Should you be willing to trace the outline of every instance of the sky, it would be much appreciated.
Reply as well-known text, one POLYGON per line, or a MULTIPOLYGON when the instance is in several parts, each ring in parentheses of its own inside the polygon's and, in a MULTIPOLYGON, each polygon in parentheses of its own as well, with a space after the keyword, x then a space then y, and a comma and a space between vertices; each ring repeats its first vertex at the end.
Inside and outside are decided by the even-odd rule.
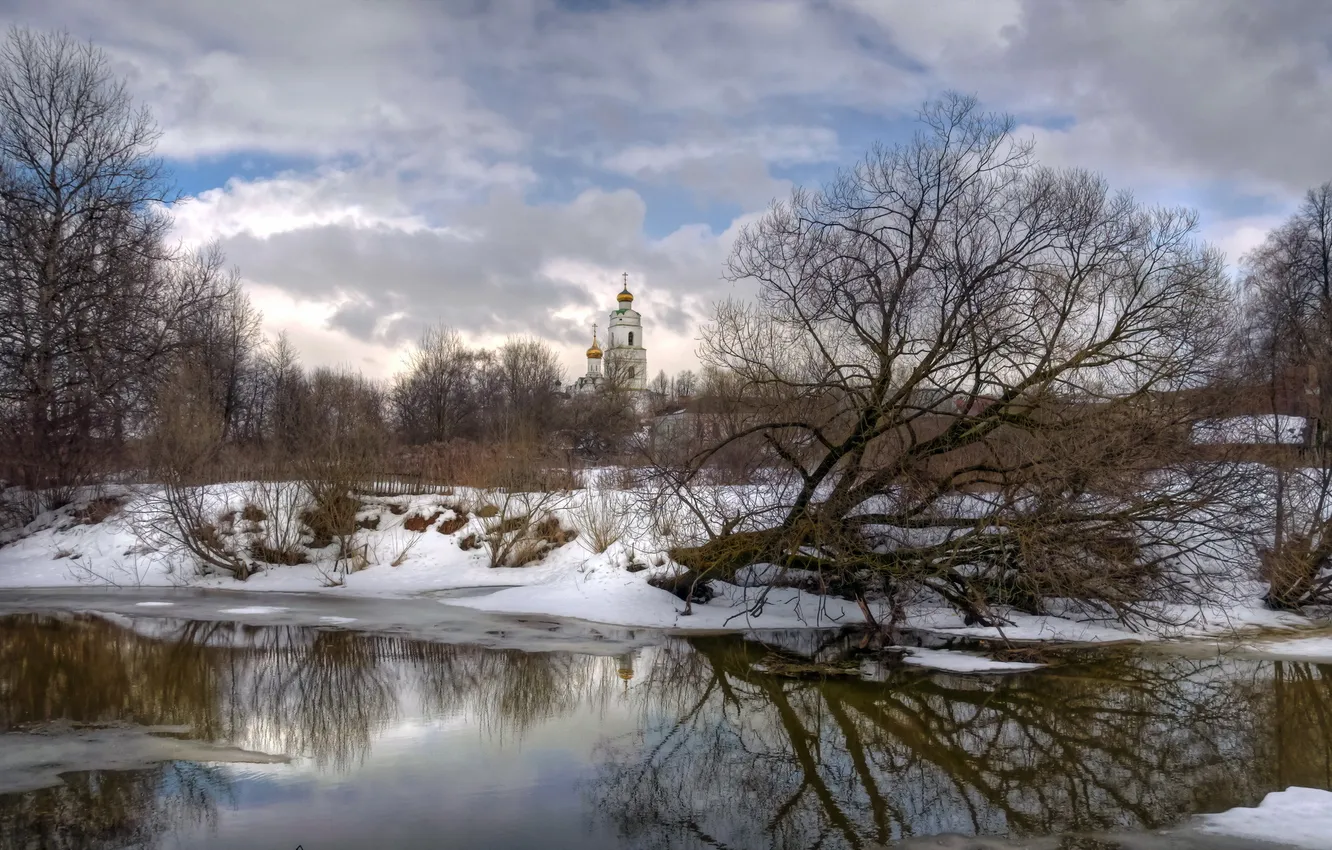
POLYGON ((383 378, 401 367, 407 346, 430 324, 451 324, 476 345, 494 345, 509 335, 537 335, 557 347, 570 378, 582 373, 591 323, 604 324, 624 272, 644 318, 650 370, 695 368, 698 332, 715 298, 753 294, 723 278, 723 264, 737 232, 797 185, 815 187, 862 157, 872 144, 906 140, 922 102, 948 90, 977 95, 986 108, 1012 114, 1045 164, 1093 169, 1146 202, 1195 207, 1208 238, 1234 261, 1293 209, 1304 189, 1332 178, 1332 10, 1321 0, 542 0, 0 0, 0 23, 67 31, 102 48, 163 129, 159 147, 186 197, 174 209, 177 236, 187 246, 217 239, 242 276, 271 336, 285 330, 308 366, 347 366, 383 378))

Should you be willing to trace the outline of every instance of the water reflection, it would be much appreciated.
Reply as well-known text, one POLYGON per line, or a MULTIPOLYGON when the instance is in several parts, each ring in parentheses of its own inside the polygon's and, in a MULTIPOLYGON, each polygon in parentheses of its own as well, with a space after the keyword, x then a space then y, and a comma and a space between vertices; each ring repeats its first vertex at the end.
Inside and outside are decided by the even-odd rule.
POLYGON ((0 847, 93 850, 132 847, 152 847, 166 835, 187 825, 215 824, 219 802, 225 805, 230 798, 227 785, 216 769, 192 763, 175 762, 144 770, 124 771, 84 771, 64 775, 65 785, 23 794, 0 796, 0 847))
MULTIPOLYGON (((612 830, 619 841, 634 847, 852 847, 944 831, 1021 835, 1170 825, 1195 812, 1256 803, 1265 792, 1293 784, 1332 788, 1332 666, 1104 654, 1021 677, 969 678, 890 669, 882 683, 843 678, 794 680, 763 672, 771 648, 732 637, 697 638, 614 658, 490 649, 344 631, 155 620, 126 625, 97 618, 34 616, 0 619, 0 729, 54 721, 190 726, 194 737, 293 756, 322 774, 352 774, 387 732, 404 720, 450 718, 481 733, 486 747, 507 752, 548 721, 615 715, 636 731, 607 739, 587 722, 583 797, 589 830, 612 830)), ((151 846, 173 831, 211 822, 234 801, 223 770, 179 762, 147 770, 68 773, 65 786, 0 797, 0 846, 85 847, 151 846)), ((454 775, 446 753, 415 767, 456 785, 485 778, 454 775)), ((366 819, 393 818, 382 799, 361 801, 366 819)))
POLYGON ((943 832, 1026 835, 1173 825, 1194 813, 1254 804, 1268 791, 1294 784, 1330 788, 1332 667, 1119 655, 1018 677, 972 678, 899 672, 883 684, 855 680, 793 681, 754 670, 762 650, 752 644, 709 638, 662 652, 643 683, 643 703, 670 709, 629 739, 607 742, 597 754, 602 772, 591 796, 636 847, 710 846, 851 847, 943 832))

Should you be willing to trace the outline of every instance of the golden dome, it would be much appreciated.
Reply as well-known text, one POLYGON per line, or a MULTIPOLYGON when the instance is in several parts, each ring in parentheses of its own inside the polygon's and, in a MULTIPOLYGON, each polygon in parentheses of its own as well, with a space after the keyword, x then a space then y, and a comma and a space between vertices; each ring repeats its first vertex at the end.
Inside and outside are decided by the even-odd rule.
POLYGON ((617 671, 618 676, 625 681, 630 681, 633 677, 633 670, 630 668, 620 667, 617 671))
POLYGON ((633 301, 633 295, 626 289, 617 295, 617 302, 622 303, 629 303, 633 301))
POLYGON ((599 346, 595 329, 594 327, 594 333, 591 347, 587 351, 587 358, 592 359, 602 359, 602 351, 599 346))

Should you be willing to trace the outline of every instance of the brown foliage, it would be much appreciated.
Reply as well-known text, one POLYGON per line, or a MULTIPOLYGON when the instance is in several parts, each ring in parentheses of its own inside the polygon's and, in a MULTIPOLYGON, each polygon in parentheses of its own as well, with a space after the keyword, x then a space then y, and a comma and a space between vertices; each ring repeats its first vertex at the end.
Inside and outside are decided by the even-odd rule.
POLYGON ((465 527, 469 523, 469 518, 466 513, 457 512, 455 508, 455 516, 442 520, 437 527, 438 532, 446 535, 453 534, 465 527))
POLYGON ((403 528, 408 531, 417 532, 424 532, 429 528, 442 516, 443 512, 438 510, 427 517, 420 514, 413 514, 403 521, 403 528))

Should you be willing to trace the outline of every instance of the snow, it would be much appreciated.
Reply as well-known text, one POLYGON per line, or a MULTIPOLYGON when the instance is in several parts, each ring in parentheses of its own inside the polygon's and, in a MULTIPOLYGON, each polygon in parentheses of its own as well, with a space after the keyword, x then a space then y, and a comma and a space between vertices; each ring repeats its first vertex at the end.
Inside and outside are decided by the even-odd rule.
POLYGON ((832 627, 860 620, 854 604, 840 599, 824 598, 793 589, 769 589, 760 615, 752 616, 745 607, 758 599, 763 590, 713 582, 720 595, 708 604, 693 604, 692 614, 684 615, 685 603, 669 592, 649 585, 644 577, 648 573, 630 573, 605 565, 561 573, 541 582, 479 596, 441 600, 446 604, 496 613, 541 614, 587 620, 616 625, 692 630, 771 628, 832 627))
POLYGON ((1291 787, 1283 791, 1269 793, 1256 808, 1236 808, 1222 813, 1205 815, 1200 818, 1199 830, 1205 832, 1286 844, 1312 850, 1332 850, 1332 792, 1302 787, 1291 787))
POLYGON ((64 784, 60 774, 78 771, 140 769, 159 762, 185 760, 190 761, 268 764, 290 761, 285 755, 263 753, 173 737, 191 731, 189 726, 153 727, 120 726, 101 728, 90 728, 67 724, 52 724, 31 731, 0 733, 0 794, 18 793, 64 784))
POLYGON ((1332 663, 1332 635, 1319 635, 1321 636, 1275 639, 1245 644, 1242 648, 1245 654, 1276 660, 1287 660, 1332 663))
POLYGON ((352 617, 332 616, 321 616, 317 619, 321 622, 333 624, 349 624, 357 621, 357 618, 352 617))
MULTIPOLYGON (((144 497, 127 490, 126 510, 94 525, 79 524, 74 505, 41 516, 0 549, 0 588, 194 588, 262 594, 315 594, 343 600, 433 598, 432 604, 487 612, 568 618, 620 626, 689 630, 735 630, 834 627, 863 621, 853 602, 764 584, 779 576, 789 581, 809 576, 760 563, 740 572, 735 583, 713 582, 720 596, 686 614, 684 601, 647 583, 651 577, 677 569, 650 530, 648 517, 636 516, 626 535, 603 553, 594 553, 582 536, 550 552, 541 561, 519 568, 492 568, 484 549, 462 550, 460 540, 483 529, 474 514, 469 524, 451 534, 440 533, 437 526, 421 532, 408 531, 403 524, 412 515, 451 517, 450 504, 477 496, 460 490, 457 494, 368 498, 359 518, 377 527, 361 531, 357 540, 366 544, 368 567, 345 575, 333 568, 333 548, 308 550, 315 563, 266 567, 242 583, 226 575, 200 575, 184 555, 146 541, 137 522, 144 497), (648 568, 630 573, 631 562, 648 568)), ((1160 621, 1182 624, 1173 630, 1156 623, 1149 632, 1133 632, 1110 620, 1093 621, 1073 611, 1052 606, 1052 616, 1005 613, 1011 623, 998 629, 966 625, 956 611, 932 598, 912 600, 900 625, 946 636, 1021 641, 1111 642, 1226 635, 1240 630, 1310 628, 1309 619, 1264 608, 1261 583, 1235 580, 1229 601, 1212 609, 1159 605, 1160 621)), ((245 506, 257 485, 241 483, 210 488, 210 498, 220 517, 245 506)), ((213 610, 220 615, 273 617, 285 608, 249 603, 213 610)), ((238 546, 245 544, 255 525, 235 521, 232 533, 238 546)), ((151 598, 135 603, 140 609, 167 608, 173 603, 151 598)), ((564 508, 557 512, 566 528, 574 526, 574 513, 564 508)), ((1316 651, 1307 646, 1290 648, 1291 652, 1316 651)), ((578 491, 568 505, 588 496, 578 491)), ((610 498, 627 498, 615 490, 610 498)), ((717 499, 728 497, 719 487, 717 499)))
POLYGON ((1044 666, 1036 663, 1010 662, 998 661, 974 654, 951 650, 912 647, 907 649, 903 661, 909 665, 951 672, 968 673, 994 672, 999 673, 1031 671, 1044 666))

